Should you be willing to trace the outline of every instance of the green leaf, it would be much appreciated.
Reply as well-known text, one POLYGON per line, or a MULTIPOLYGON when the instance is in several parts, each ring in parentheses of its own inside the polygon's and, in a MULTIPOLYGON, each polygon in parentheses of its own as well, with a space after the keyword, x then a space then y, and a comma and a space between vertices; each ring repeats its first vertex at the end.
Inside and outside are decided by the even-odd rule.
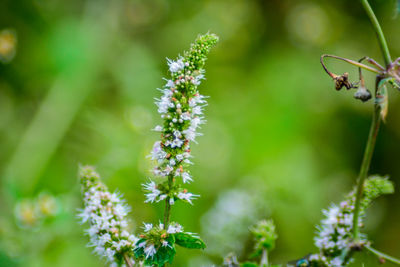
POLYGON ((192 233, 188 233, 180 232, 182 233, 178 233, 174 234, 175 238, 176 244, 183 247, 193 249, 204 249, 206 246, 204 242, 198 237, 191 234, 192 233))
POLYGON ((381 80, 378 85, 378 93, 376 99, 376 103, 379 104, 379 105, 381 109, 380 114, 383 121, 385 122, 388 110, 388 98, 387 89, 386 85, 391 82, 391 80, 394 78, 387 78, 381 80))
POLYGON ((144 253, 144 249, 143 247, 139 247, 139 243, 140 244, 147 241, 145 240, 147 239, 142 238, 137 241, 135 247, 136 245, 136 249, 134 250, 134 254, 135 258, 141 258, 145 256, 144 253))
POLYGON ((166 242, 167 240, 169 244, 168 246, 164 246, 160 245, 156 248, 156 252, 153 256, 146 259, 145 258, 144 247, 138 247, 142 242, 146 242, 145 238, 140 239, 136 244, 137 247, 134 252, 135 257, 139 259, 145 259, 145 263, 146 265, 153 266, 164 266, 167 262, 171 264, 173 260, 176 253, 175 245, 175 240, 174 236, 171 235, 166 238, 166 242))
POLYGON ((164 266, 167 262, 172 263, 174 257, 176 253, 176 250, 174 246, 170 247, 161 247, 157 249, 157 253, 152 257, 154 258, 149 258, 144 262, 147 264, 151 266, 153 265, 160 266, 164 266))

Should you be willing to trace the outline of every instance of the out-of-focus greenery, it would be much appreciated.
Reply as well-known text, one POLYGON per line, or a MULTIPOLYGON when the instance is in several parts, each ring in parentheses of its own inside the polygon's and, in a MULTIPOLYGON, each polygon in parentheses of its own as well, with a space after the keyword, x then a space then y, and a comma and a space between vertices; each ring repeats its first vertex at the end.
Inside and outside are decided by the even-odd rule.
MULTIPOLYGON (((110 189, 117 189, 124 194, 132 208, 130 216, 133 228, 145 221, 156 222, 161 218, 162 204, 157 207, 144 203, 141 185, 150 174, 150 162, 146 157, 158 135, 150 130, 160 119, 152 100, 158 96, 167 70, 165 57, 174 58, 200 33, 211 31, 219 34, 221 42, 211 54, 207 66, 207 79, 199 89, 210 98, 206 113, 208 123, 201 128, 204 134, 193 148, 195 182, 189 185, 190 190, 201 195, 193 207, 177 203, 173 209, 172 219, 183 224, 188 231, 201 233, 209 247, 203 252, 178 250, 174 266, 209 266, 213 263, 221 265, 223 254, 233 251, 241 257, 252 250, 253 244, 248 228, 260 219, 273 217, 279 237, 270 261, 280 263, 299 258, 315 250, 312 238, 317 224, 322 217, 321 210, 331 203, 340 201, 355 182, 369 128, 372 105, 354 100, 351 92, 335 91, 331 80, 323 71, 319 63, 319 54, 328 53, 356 59, 367 55, 382 62, 380 51, 370 24, 358 1, 333 0, 173 0, 71 0, 67 1, 21 0, 1 0, 0 5, 0 190, 0 266, 100 266, 104 264, 85 246, 89 239, 82 234, 84 227, 77 224, 76 211, 81 205, 77 171, 79 163, 96 165, 110 189), (249 205, 231 205, 237 193, 249 205), (211 232, 215 229, 230 229, 228 234, 211 232), (218 217, 217 209, 226 211, 224 218, 218 217), (222 244, 217 251, 212 244, 222 244)), ((400 193, 381 198, 370 209, 365 230, 379 249, 398 257, 400 249, 400 193)), ((400 149, 400 106, 398 92, 392 90, 387 121, 380 133, 370 173, 390 174, 397 188, 400 183, 398 156, 400 149)), ((399 18, 395 16, 395 1, 370 1, 381 20, 393 57, 400 54, 399 18)), ((328 64, 335 72, 349 71, 354 81, 356 70, 330 60, 328 64)), ((367 266, 377 266, 377 259, 360 253, 367 266)), ((369 88, 373 86, 373 75, 368 75, 369 88)))

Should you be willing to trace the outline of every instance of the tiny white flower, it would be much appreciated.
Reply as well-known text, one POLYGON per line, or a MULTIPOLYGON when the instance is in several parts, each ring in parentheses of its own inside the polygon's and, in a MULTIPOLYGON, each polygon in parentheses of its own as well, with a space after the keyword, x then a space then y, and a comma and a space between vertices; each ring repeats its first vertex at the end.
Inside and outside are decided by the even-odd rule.
POLYGON ((343 262, 340 257, 335 257, 331 262, 332 267, 342 267, 343 262))
POLYGON ((153 147, 150 157, 151 155, 152 160, 156 160, 160 163, 166 158, 167 154, 162 148, 161 143, 161 141, 157 141, 153 146, 153 147))
POLYGON ((174 129, 173 134, 176 138, 178 138, 182 137, 182 135, 180 131, 176 130, 175 131, 174 129))
POLYGON ((179 138, 175 138, 171 144, 171 148, 180 147, 182 146, 184 142, 180 139, 179 138))
POLYGON ((114 209, 114 212, 117 217, 121 218, 125 217, 128 213, 128 211, 125 206, 121 204, 117 204, 114 209))
POLYGON ((115 251, 113 249, 109 248, 107 248, 105 252, 107 257, 108 257, 109 262, 110 261, 113 261, 114 259, 115 251))
POLYGON ((185 172, 184 171, 181 175, 182 178, 184 183, 187 183, 193 181, 193 180, 189 173, 185 172))
POLYGON ((169 225, 167 232, 167 233, 172 234, 182 232, 183 230, 182 226, 176 223, 177 224, 173 224, 169 225))
POLYGON ((150 257, 153 257, 156 253, 157 252, 153 244, 148 245, 150 246, 145 247, 144 252, 146 256, 146 259, 150 257))
POLYGON ((145 232, 149 232, 153 227, 154 226, 150 223, 145 224, 147 223, 142 223, 144 224, 143 228, 145 232))
POLYGON ((188 193, 183 192, 179 192, 177 196, 179 199, 188 201, 191 204, 193 204, 192 201, 194 199, 200 196, 198 195, 196 195, 188 192, 188 193))
POLYGON ((183 59, 179 59, 176 61, 172 61, 174 60, 167 59, 169 67, 170 72, 174 73, 179 71, 183 69, 185 66, 182 60, 183 59))
POLYGON ((181 114, 181 119, 186 120, 190 120, 191 118, 191 116, 189 112, 186 112, 181 114))
POLYGON ((330 209, 322 211, 327 218, 322 222, 325 224, 334 224, 338 222, 338 217, 340 210, 338 206, 333 205, 330 209))
POLYGON ((158 132, 162 132, 163 131, 163 127, 159 125, 157 125, 153 130, 158 132))
POLYGON ((171 88, 175 87, 175 85, 173 81, 171 80, 167 80, 167 84, 166 82, 165 87, 171 88))

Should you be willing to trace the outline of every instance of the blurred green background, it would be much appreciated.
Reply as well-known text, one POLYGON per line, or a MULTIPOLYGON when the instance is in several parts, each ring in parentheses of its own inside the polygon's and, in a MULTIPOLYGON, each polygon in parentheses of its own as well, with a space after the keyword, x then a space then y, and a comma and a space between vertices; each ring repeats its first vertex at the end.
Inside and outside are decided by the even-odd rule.
MULTIPOLYGON (((271 256, 273 262, 283 263, 316 251, 313 242, 315 226, 322 217, 321 210, 342 199, 355 182, 368 132, 372 107, 370 102, 364 104, 353 99, 353 92, 336 92, 332 81, 323 71, 319 63, 319 55, 326 53, 357 59, 367 55, 382 62, 380 51, 370 24, 358 1, 334 0, 173 0, 68 0, 0 0, 0 117, 0 266, 104 266, 104 262, 92 254, 83 231, 87 226, 78 224, 75 211, 82 206, 77 176, 78 164, 94 164, 110 188, 122 192, 132 207, 130 217, 133 229, 141 226, 142 221, 157 222, 161 217, 162 205, 145 205, 141 185, 150 175, 150 162, 146 157, 158 135, 150 130, 161 120, 153 103, 167 74, 166 57, 173 58, 186 49, 199 33, 210 31, 220 35, 220 44, 211 52, 207 66, 207 80, 199 87, 202 93, 210 96, 206 114, 208 123, 201 128, 204 135, 193 148, 195 166, 191 169, 196 182, 189 185, 189 190, 202 196, 193 206, 177 203, 173 209, 173 219, 184 225, 187 231, 200 233, 208 245, 204 253, 179 249, 174 266, 208 266, 221 264, 223 256, 233 250, 241 258, 253 248, 247 228, 262 218, 274 218, 279 236, 276 249, 271 256)), ((379 200, 371 207, 365 229, 376 247, 400 258, 400 193, 379 200)), ((399 189, 400 111, 398 92, 392 90, 387 121, 380 133, 370 173, 389 174, 399 189)), ((399 18, 395 14, 395 1, 376 0, 370 2, 381 20, 393 57, 400 54, 399 18)), ((351 79, 356 81, 356 70, 339 62, 328 61, 329 68, 338 73, 349 71, 351 79)), ((375 258, 363 254, 358 257, 366 262, 365 266, 378 266, 375 258)), ((369 86, 373 87, 373 75, 367 75, 369 86)), ((359 260, 352 266, 362 266, 359 260)))

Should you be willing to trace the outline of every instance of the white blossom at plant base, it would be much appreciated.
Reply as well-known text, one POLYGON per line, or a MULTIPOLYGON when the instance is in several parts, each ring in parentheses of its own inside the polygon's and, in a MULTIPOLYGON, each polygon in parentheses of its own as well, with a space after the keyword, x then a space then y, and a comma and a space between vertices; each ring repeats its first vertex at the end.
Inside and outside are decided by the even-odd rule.
POLYGON ((82 167, 80 171, 80 176, 82 187, 84 205, 84 209, 78 215, 81 219, 82 223, 88 222, 90 226, 86 231, 90 238, 89 246, 93 247, 94 253, 107 259, 112 264, 120 264, 124 261, 124 257, 129 259, 134 264, 133 256, 135 245, 138 239, 127 231, 128 223, 126 217, 129 211, 129 208, 117 193, 110 193, 107 188, 100 180, 99 176, 92 167, 82 167))
MULTIPOLYGON (((320 252, 309 257, 312 266, 333 267, 338 267, 347 266, 351 261, 351 254, 347 253, 352 250, 353 216, 355 200, 355 190, 339 205, 333 205, 327 210, 323 211, 325 217, 318 228, 318 233, 315 239, 315 245, 319 248, 320 252)), ((360 227, 362 227, 366 209, 373 200, 383 194, 393 193, 394 189, 393 185, 388 179, 377 176, 369 177, 365 182, 365 187, 361 204, 361 210, 359 220, 360 227)), ((362 234, 360 244, 365 245, 369 243, 365 235, 362 234)))
POLYGON ((144 233, 140 235, 140 239, 137 241, 135 251, 135 257, 143 260, 146 265, 153 266, 163 266, 167 263, 172 263, 172 261, 176 252, 175 245, 176 244, 186 248, 204 249, 206 244, 195 234, 183 231, 183 227, 176 222, 172 222, 165 230, 164 224, 160 223, 154 226, 149 223, 144 223, 143 229, 144 233))

